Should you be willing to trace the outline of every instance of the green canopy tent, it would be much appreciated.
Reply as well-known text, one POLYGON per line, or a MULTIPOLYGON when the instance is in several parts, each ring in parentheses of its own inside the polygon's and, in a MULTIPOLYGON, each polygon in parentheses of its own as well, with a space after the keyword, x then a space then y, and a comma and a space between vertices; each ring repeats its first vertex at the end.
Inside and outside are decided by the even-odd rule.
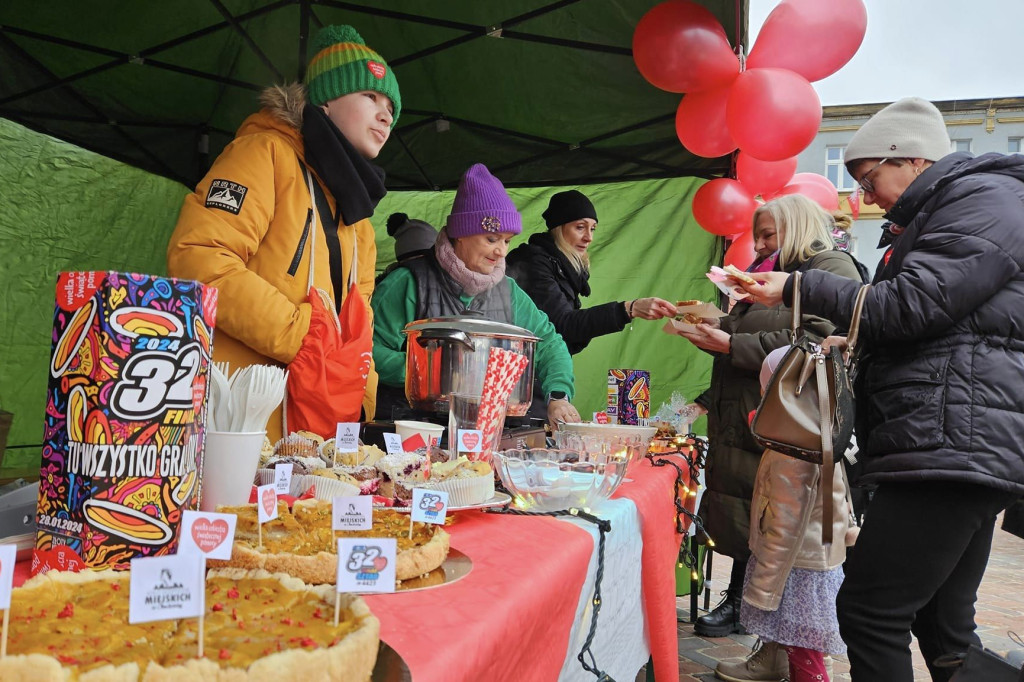
MULTIPOLYGON (((399 79, 404 105, 400 121, 378 161, 388 172, 389 193, 372 220, 378 228, 379 270, 393 257, 392 244, 383 229, 385 217, 397 209, 442 225, 461 173, 473 162, 483 162, 511 188, 529 231, 543 229, 539 215, 554 187, 586 185, 598 208, 602 226, 592 250, 594 302, 650 295, 711 298, 715 291, 701 275, 721 254, 721 242, 696 226, 688 205, 701 180, 728 172, 730 159, 703 159, 689 154, 674 137, 674 113, 680 97, 651 87, 638 73, 629 52, 634 25, 657 0, 447 0, 441 3, 401 0, 356 3, 333 0, 175 0, 165 3, 52 0, 43 8, 26 0, 0 2, 0 252, 6 254, 0 267, 0 408, 17 413, 8 446, 31 448, 40 442, 54 281, 59 270, 114 269, 164 273, 164 249, 183 195, 198 181, 244 117, 256 109, 258 92, 269 84, 301 80, 311 38, 322 24, 351 23, 388 61, 399 79)), ((686 344, 663 335, 654 323, 638 322, 632 331, 599 339, 576 358, 579 404, 584 414, 604 404, 604 375, 611 366, 651 369, 655 406, 677 389, 690 398, 708 382, 709 359, 686 344)), ((702 0, 723 24, 732 42, 745 34, 746 0, 702 0)))

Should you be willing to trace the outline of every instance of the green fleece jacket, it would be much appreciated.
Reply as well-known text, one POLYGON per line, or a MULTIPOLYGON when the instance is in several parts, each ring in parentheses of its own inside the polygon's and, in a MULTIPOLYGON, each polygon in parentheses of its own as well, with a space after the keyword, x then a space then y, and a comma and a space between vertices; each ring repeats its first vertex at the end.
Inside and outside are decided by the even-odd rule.
MULTIPOLYGON (((373 356, 381 383, 393 386, 405 386, 405 336, 402 332, 406 324, 415 320, 416 302, 416 284, 412 271, 400 267, 383 279, 376 287, 371 302, 374 315, 373 356)), ((570 399, 574 396, 574 381, 572 360, 565 343, 548 318, 513 280, 509 279, 513 313, 513 323, 528 330, 540 339, 534 352, 535 374, 545 395, 553 391, 564 391, 570 399)), ((461 296, 461 300, 467 305, 472 301, 472 296, 461 296)))

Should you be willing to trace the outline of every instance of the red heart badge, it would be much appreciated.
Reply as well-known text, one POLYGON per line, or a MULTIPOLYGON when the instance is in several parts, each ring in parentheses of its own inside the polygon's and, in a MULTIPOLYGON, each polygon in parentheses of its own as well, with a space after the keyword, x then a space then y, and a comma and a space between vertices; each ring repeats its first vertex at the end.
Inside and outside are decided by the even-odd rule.
POLYGON ((277 503, 277 496, 276 491, 272 488, 268 488, 264 490, 263 489, 261 501, 265 514, 269 516, 273 513, 277 503))
POLYGON ((374 61, 367 61, 367 69, 378 79, 382 79, 385 77, 387 70, 384 64, 374 61))
POLYGON ((381 556, 377 556, 373 561, 373 565, 377 572, 381 572, 387 565, 387 559, 381 556))
POLYGON ((439 512, 440 511, 444 508, 444 503, 440 501, 437 501, 434 506, 435 510, 439 512))
POLYGON ((209 519, 200 517, 194 522, 191 529, 191 535, 196 544, 204 553, 208 553, 220 545, 225 539, 229 530, 228 523, 220 518, 211 522, 209 519))
POLYGON ((481 440, 480 434, 472 432, 463 432, 461 436, 462 444, 465 450, 470 451, 475 451, 481 440))

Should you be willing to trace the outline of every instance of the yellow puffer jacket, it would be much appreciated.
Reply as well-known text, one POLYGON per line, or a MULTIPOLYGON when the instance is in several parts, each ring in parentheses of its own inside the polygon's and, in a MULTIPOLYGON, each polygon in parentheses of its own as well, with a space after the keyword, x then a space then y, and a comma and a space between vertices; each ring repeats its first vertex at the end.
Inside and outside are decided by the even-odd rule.
MULTIPOLYGON (((187 196, 168 247, 168 273, 174 277, 197 280, 218 288, 219 298, 214 345, 214 360, 229 362, 232 370, 251 364, 286 365, 294 359, 309 328, 311 308, 307 302, 310 241, 315 249, 314 284, 334 298, 327 242, 320 224, 304 246, 300 245, 309 210, 313 205, 299 160, 305 156, 300 130, 305 94, 302 85, 270 88, 260 96, 264 108, 244 121, 233 140, 221 154, 193 193, 187 196)), ((338 227, 343 266, 342 281, 348 282, 356 241, 358 288, 373 322, 369 303, 374 287, 376 248, 372 225, 366 220, 338 227)), ((366 415, 374 415, 377 375, 371 364, 363 404, 366 415)), ((268 420, 267 433, 272 442, 281 436, 282 421, 280 409, 268 420)), ((324 189, 333 212, 335 199, 324 189)))

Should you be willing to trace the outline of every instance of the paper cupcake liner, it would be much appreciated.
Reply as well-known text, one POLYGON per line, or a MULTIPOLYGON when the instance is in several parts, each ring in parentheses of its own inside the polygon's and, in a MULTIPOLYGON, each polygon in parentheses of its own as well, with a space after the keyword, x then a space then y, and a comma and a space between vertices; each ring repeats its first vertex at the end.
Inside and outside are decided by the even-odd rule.
POLYGON ((440 481, 429 481, 417 484, 416 487, 435 490, 444 491, 449 494, 449 506, 465 506, 479 504, 495 496, 494 481, 493 475, 485 475, 462 478, 456 478, 440 481))
POLYGON ((360 494, 359 488, 340 480, 314 475, 303 475, 305 476, 294 477, 292 482, 293 490, 296 483, 295 478, 300 478, 301 494, 308 490, 311 486, 315 486, 314 497, 320 500, 331 500, 335 497, 354 497, 360 494))

